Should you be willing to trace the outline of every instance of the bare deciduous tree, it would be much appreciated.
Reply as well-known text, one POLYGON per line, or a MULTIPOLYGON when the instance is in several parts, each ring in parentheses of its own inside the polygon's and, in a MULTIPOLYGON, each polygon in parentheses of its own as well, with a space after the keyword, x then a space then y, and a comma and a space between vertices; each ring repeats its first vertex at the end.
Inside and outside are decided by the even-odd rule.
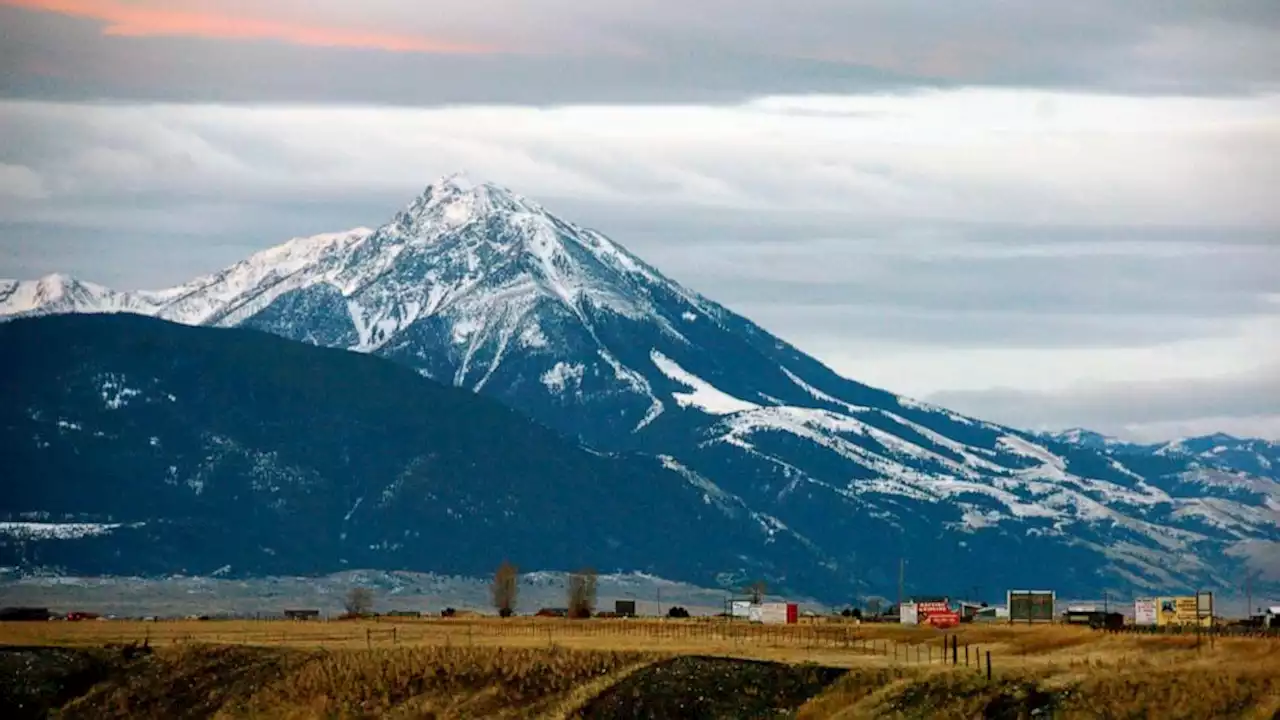
POLYGON ((348 614, 357 616, 369 614, 373 611, 374 600, 372 591, 368 588, 362 587, 354 587, 347 594, 344 600, 344 608, 348 614))
POLYGON ((767 592, 768 587, 766 582, 762 580, 757 580, 746 587, 745 592, 750 596, 752 604, 760 604, 763 600, 767 592))
POLYGON ((573 618, 590 618, 595 608, 597 596, 597 575, 595 569, 585 568, 569 575, 568 586, 568 606, 569 616, 573 618))
POLYGON ((502 617, 509 617, 514 614, 518 596, 518 568, 508 561, 504 560, 495 573, 491 589, 492 601, 494 606, 502 617))

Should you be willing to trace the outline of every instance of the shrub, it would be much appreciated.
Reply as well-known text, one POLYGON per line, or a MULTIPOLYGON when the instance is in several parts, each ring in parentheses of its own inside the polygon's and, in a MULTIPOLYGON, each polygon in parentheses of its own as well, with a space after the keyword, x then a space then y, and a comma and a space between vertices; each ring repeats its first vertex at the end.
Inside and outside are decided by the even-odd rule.
POLYGON ((349 591, 344 599, 344 605, 347 615, 356 617, 368 615, 372 613, 374 601, 372 592, 369 588, 361 587, 354 587, 349 591))
POLYGON ((504 560, 495 573, 491 589, 493 606, 498 610, 501 617, 508 617, 513 614, 516 606, 518 594, 518 570, 514 564, 504 560))
POLYGON ((597 576, 595 571, 589 567, 569 575, 568 592, 568 604, 569 616, 573 618, 584 619, 592 616, 596 602, 597 592, 597 576))

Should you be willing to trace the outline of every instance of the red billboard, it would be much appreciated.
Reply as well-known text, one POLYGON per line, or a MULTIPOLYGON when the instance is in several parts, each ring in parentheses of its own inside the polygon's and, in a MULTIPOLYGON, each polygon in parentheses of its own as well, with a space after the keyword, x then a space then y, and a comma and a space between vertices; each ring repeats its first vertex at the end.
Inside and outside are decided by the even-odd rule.
POLYGON ((936 628, 944 629, 954 627, 960 625, 960 617, 959 613, 949 611, 944 612, 931 612, 925 619, 926 623, 936 628))
POLYGON ((951 610, 949 603, 945 600, 937 601, 919 601, 916 605, 920 623, 942 628, 952 627, 959 624, 959 614, 951 610))

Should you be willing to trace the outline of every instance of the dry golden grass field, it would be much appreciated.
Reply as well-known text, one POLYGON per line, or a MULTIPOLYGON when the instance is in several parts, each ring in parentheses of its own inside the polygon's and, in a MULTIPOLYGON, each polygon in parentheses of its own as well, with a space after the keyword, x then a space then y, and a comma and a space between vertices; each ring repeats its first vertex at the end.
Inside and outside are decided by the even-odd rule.
POLYGON ((840 624, 766 627, 702 621, 474 619, 347 622, 228 621, 7 623, 0 626, 0 645, 77 649, 105 655, 94 683, 75 696, 56 698, 62 717, 720 717, 791 716, 805 718, 943 717, 1239 718, 1280 720, 1280 641, 1263 639, 1120 635, 1056 626, 974 625, 945 633, 925 628, 840 624), (122 661, 96 646, 145 641, 155 654, 122 661), (952 635, 957 640, 956 665, 942 644, 952 635), (988 651, 993 661, 989 681, 984 663, 988 651))

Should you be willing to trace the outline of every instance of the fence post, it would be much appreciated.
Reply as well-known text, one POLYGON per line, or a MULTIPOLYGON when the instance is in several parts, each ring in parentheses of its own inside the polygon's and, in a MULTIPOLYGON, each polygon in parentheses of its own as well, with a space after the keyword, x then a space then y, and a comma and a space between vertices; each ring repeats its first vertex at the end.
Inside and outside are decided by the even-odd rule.
POLYGON ((970 654, 969 645, 966 643, 965 649, 966 651, 965 655, 966 663, 966 667, 970 667, 970 654))
POLYGON ((958 665, 958 636, 954 635, 952 637, 952 655, 953 667, 958 665))
POLYGON ((991 656, 991 652, 986 650, 987 674, 987 680, 991 681, 992 677, 991 656))
POLYGON ((366 639, 367 649, 370 650, 372 649, 371 633, 372 631, 366 627, 366 639))

